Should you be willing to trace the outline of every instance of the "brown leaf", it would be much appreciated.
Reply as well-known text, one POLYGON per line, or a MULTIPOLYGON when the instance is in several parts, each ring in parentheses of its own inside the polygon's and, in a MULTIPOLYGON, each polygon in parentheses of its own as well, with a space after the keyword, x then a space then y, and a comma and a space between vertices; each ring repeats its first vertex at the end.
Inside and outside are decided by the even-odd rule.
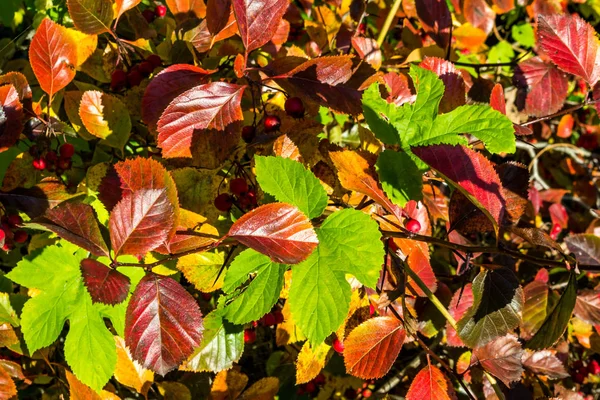
POLYGON ((525 350, 522 360, 523 366, 536 374, 545 375, 550 379, 562 379, 570 376, 562 362, 558 359, 553 351, 549 350, 533 351, 529 350, 525 350))
POLYGON ((578 294, 574 310, 574 314, 579 318, 594 325, 600 324, 600 291, 596 290, 584 289, 578 294))
POLYGON ((211 388, 210 399, 213 400, 224 400, 237 399, 248 383, 248 376, 233 369, 221 371, 217 374, 214 380, 211 388))
POLYGON ((103 398, 92 389, 86 385, 81 382, 75 375, 68 370, 65 370, 67 381, 69 384, 69 395, 71 400, 100 400, 103 398))
POLYGON ((279 390, 279 379, 275 377, 267 377, 263 378, 256 382, 242 394, 239 399, 242 400, 270 400, 274 399, 279 390))
POLYGON ((18 343, 19 343, 19 339, 16 334, 12 326, 8 323, 0 324, 0 347, 9 347, 18 343))
POLYGON ((207 26, 209 31, 213 34, 219 33, 226 25, 229 17, 231 6, 231 0, 207 0, 206 15, 207 26))
POLYGON ((499 379, 506 385, 510 387, 511 382, 520 380, 523 371, 521 359, 523 354, 523 349, 515 336, 508 335, 498 338, 481 347, 474 348, 471 362, 471 366, 478 363, 487 371, 499 379))
POLYGON ((110 25, 114 18, 113 3, 111 0, 67 0, 67 4, 70 16, 76 28, 82 32, 91 35, 95 35, 110 31, 110 25))

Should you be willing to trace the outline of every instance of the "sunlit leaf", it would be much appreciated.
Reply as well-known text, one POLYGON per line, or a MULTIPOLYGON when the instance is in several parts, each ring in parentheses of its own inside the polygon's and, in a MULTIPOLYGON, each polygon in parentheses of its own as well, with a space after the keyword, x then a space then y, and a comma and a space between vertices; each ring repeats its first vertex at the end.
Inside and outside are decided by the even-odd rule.
POLYGON ((210 398, 214 400, 220 400, 237 399, 246 386, 249 380, 248 376, 233 369, 229 370, 225 370, 218 373, 215 377, 210 392, 210 398))
POLYGON ((129 293, 130 282, 129 278, 116 270, 117 269, 110 268, 96 260, 87 258, 81 261, 81 271, 85 285, 92 298, 93 302, 98 302, 113 305, 123 302, 129 293))
POLYGON ((406 400, 448 400, 455 399, 456 397, 453 387, 441 370, 433 365, 428 365, 419 371, 413 380, 406 395, 406 400))
POLYGON ((409 200, 420 200, 422 197, 422 184, 421 173, 414 161, 407 153, 386 150, 379 154, 376 165, 381 185, 390 200, 395 204, 403 208, 409 200))
POLYGON ((326 363, 327 357, 330 352, 331 348, 327 343, 322 343, 313 350, 313 349, 308 341, 304 343, 299 353, 296 365, 296 385, 306 383, 314 379, 324 367, 326 363))
POLYGON ((562 361, 550 350, 543 350, 534 352, 530 350, 526 350, 523 355, 522 362, 525 368, 537 374, 544 375, 551 379, 560 379, 568 377, 569 375, 565 368, 562 361))
POLYGON ((0 152, 6 151, 15 144, 21 133, 23 128, 22 121, 24 115, 23 111, 23 107, 16 88, 12 84, 8 84, 0 87, 0 152))
POLYGON ((124 104, 118 99, 105 93, 98 91, 87 91, 83 93, 79 109, 79 115, 84 126, 89 133, 101 139, 110 146, 120 149, 127 143, 132 127, 130 117, 124 104))
POLYGON ((535 280, 524 286, 524 296, 523 317, 520 328, 521 328, 521 336, 525 339, 530 339, 541 326, 545 319, 547 314, 548 296, 548 287, 546 283, 536 280, 535 280))
POLYGON ((174 15, 178 20, 184 20, 190 18, 195 18, 197 19, 206 17, 206 6, 204 0, 166 0, 166 3, 169 9, 174 15))
POLYGON ((471 364, 479 363, 483 368, 496 377, 509 387, 512 382, 519 380, 523 371, 521 359, 523 354, 523 350, 520 343, 514 335, 507 335, 495 339, 484 346, 475 348, 472 355, 471 364))
MULTIPOLYGON (((467 283, 463 288, 457 290, 452 297, 448 310, 450 314, 456 321, 460 320, 473 304, 473 300, 474 302, 472 287, 471 283, 467 283)), ((449 346, 458 347, 464 347, 465 345, 462 341, 453 327, 448 322, 446 325, 446 330, 447 342, 449 346)))
POLYGON ((280 21, 288 7, 289 3, 287 0, 232 0, 233 9, 235 13, 239 31, 247 53, 260 47, 266 43, 272 38, 276 31, 280 21))
POLYGON ((67 4, 69 12, 74 24, 79 31, 88 34, 98 34, 110 31, 110 24, 114 18, 113 3, 111 0, 67 0, 67 4))
POLYGON ((418 65, 421 67, 429 70, 437 74, 443 82, 445 87, 444 94, 440 103, 440 112, 443 113, 451 111, 456 108, 465 104, 466 100, 466 87, 465 82, 459 71, 456 68, 451 62, 435 57, 427 57, 418 65))
POLYGON ((121 384, 135 389, 138 393, 145 394, 154 380, 154 376, 153 372, 140 366, 138 362, 133 360, 127 347, 124 340, 120 337, 116 336, 114 337, 117 349, 117 364, 114 373, 115 379, 121 384))

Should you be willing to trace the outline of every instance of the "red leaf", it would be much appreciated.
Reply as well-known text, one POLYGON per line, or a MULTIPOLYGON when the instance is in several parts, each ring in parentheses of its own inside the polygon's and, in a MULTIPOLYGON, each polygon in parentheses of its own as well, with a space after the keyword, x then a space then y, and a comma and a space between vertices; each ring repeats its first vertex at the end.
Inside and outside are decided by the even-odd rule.
POLYGON ((419 371, 411 384, 406 396, 406 400, 445 400, 456 399, 456 395, 452 386, 444 374, 436 367, 432 365, 428 365, 419 371))
POLYGON ((141 256, 166 242, 173 227, 174 218, 174 211, 167 194, 167 189, 142 189, 123 197, 112 210, 109 223, 111 241, 116 257, 120 254, 129 254, 141 256))
POLYGON ((458 107, 465 104, 466 100, 466 86, 463 77, 451 62, 435 57, 427 57, 418 65, 421 67, 429 70, 437 74, 444 83, 445 89, 442 99, 441 99, 439 111, 443 113, 449 112, 458 107))
POLYGON ((79 246, 96 256, 109 256, 109 252, 99 227, 97 219, 93 209, 90 205, 81 203, 69 202, 49 210, 43 216, 32 221, 34 226, 39 225, 55 233, 62 238, 79 246))
POLYGON ((520 380, 523 371, 521 359, 523 354, 523 350, 520 343, 514 335, 507 335, 496 339, 483 346, 474 349, 471 361, 471 365, 478 363, 490 373, 499 379, 506 385, 510 387, 511 382, 520 380))
POLYGON ((207 0, 206 16, 207 26, 209 31, 213 34, 219 33, 226 25, 229 18, 230 11, 231 7, 231 0, 207 0))
POLYGON ((389 103, 393 103, 399 106, 407 102, 413 102, 416 96, 411 92, 407 77, 403 75, 390 72, 382 76, 383 81, 386 85, 389 91, 389 93, 386 99, 389 103))
POLYGON ((167 158, 180 157, 191 157, 192 136, 195 130, 210 129, 224 130, 226 126, 236 121, 244 119, 240 104, 243 92, 246 87, 224 82, 214 82, 195 87, 176 97, 163 113, 158 122, 158 139, 159 145, 163 150, 163 157, 167 158))
POLYGON ((213 34, 208 30, 207 21, 205 18, 196 28, 191 29, 186 36, 199 53, 203 53, 209 51, 215 43, 226 39, 238 33, 237 25, 233 9, 229 14, 228 20, 226 22, 224 27, 217 34, 213 34))
POLYGON ((468 22, 473 26, 480 29, 486 33, 486 35, 490 33, 494 27, 496 14, 488 5, 485 0, 465 0, 463 7, 463 14, 468 22))
POLYGON ((313 67, 316 74, 316 78, 319 82, 334 86, 345 83, 351 78, 353 72, 352 67, 352 56, 344 55, 340 56, 333 56, 321 57, 306 61, 292 69, 273 78, 278 78, 291 77, 293 76, 309 70, 313 67))
POLYGON ((271 203, 257 208, 244 215, 235 222, 229 231, 228 236, 251 248, 268 256, 275 262, 287 264, 296 264, 307 258, 317 246, 318 240, 310 220, 294 206, 283 203, 271 203))
POLYGON ((0 152, 7 150, 15 144, 21 133, 23 128, 22 119, 23 121, 23 107, 19 99, 19 95, 13 84, 7 84, 9 85, 0 86, 0 109, 3 113, 2 117, 0 117, 0 152))
POLYGON ((206 6, 203 0, 166 0, 166 3, 169 9, 177 19, 181 21, 192 18, 196 18, 198 19, 206 17, 206 6))
POLYGON ((562 204, 558 203, 554 203, 549 207, 549 211, 552 223, 559 225, 563 229, 567 229, 568 227, 569 216, 566 209, 562 204))
POLYGON ((506 115, 506 103, 503 89, 502 84, 498 83, 493 87, 490 99, 490 106, 504 115, 506 115))
MULTIPOLYGON (((419 277, 432 292, 437 291, 437 280, 430 263, 429 253, 429 249, 426 243, 403 239, 396 239, 394 241, 405 257, 409 268, 419 276, 419 277)), ((423 291, 414 281, 411 277, 408 277, 407 282, 407 291, 410 295, 422 297, 426 297, 426 295, 423 291)))
POLYGON ((584 78, 592 87, 600 77, 600 61, 599 42, 594 28, 578 15, 565 14, 555 15, 538 16, 537 40, 539 44, 548 57, 563 71, 584 78))
POLYGON ((578 294, 574 310, 574 314, 579 318, 594 325, 600 324, 600 291, 596 290, 585 289, 578 294))
POLYGON ((468 194, 477 201, 482 209, 496 224, 500 224, 504 214, 506 202, 502 193, 502 184, 490 161, 481 154, 462 146, 435 145, 424 147, 417 147, 413 149, 414 153, 429 165, 455 184, 464 194, 468 194))
POLYGON ((568 81, 566 76, 554 66, 548 63, 543 62, 538 56, 517 64, 513 78, 513 82, 518 89, 516 104, 519 109, 527 114, 539 117, 551 114, 561 109, 568 93, 568 81))
POLYGON ((190 356, 199 345, 202 338, 203 327, 202 314, 196 301, 181 285, 171 278, 148 273, 138 284, 131 298, 126 312, 125 335, 125 341, 132 354, 133 359, 141 363, 143 367, 150 369, 164 376, 168 372, 177 367, 190 356))
POLYGON ((492 0, 493 6, 494 11, 499 14, 503 14, 508 12, 514 9, 515 8, 515 4, 514 0, 492 0))
POLYGON ((75 67, 77 60, 76 44, 61 26, 54 23, 49 18, 45 18, 38 28, 31 42, 29 50, 29 58, 32 68, 41 88, 52 98, 57 92, 69 84, 75 77, 75 67))
POLYGON ((450 33, 450 29, 452 21, 451 15, 445 0, 416 0, 415 3, 418 17, 425 31, 441 48, 445 49, 449 45, 450 33))
POLYGON ((29 84, 26 77, 22 73, 18 72, 10 72, 0 76, 0 86, 9 85, 13 85, 17 91, 20 100, 26 108, 31 108, 32 92, 29 84))
POLYGON ((289 5, 289 0, 232 0, 233 8, 237 21, 239 31, 247 53, 260 47, 270 41, 276 31, 283 16, 289 5))
POLYGON ((203 82, 204 78, 208 75, 212 74, 215 70, 206 70, 192 65, 184 64, 175 64, 163 70, 152 79, 146 89, 142 101, 142 119, 151 129, 155 130, 157 122, 163 112, 176 97, 203 82))
POLYGON ((534 352, 529 350, 526 350, 523 356, 523 366, 536 374, 545 375, 551 379, 559 379, 569 377, 569 375, 560 359, 550 350, 543 350, 534 352))
MULTIPOLYGON (((471 306, 472 306, 474 301, 471 283, 467 283, 462 290, 458 289, 454 294, 452 298, 448 309, 449 313, 453 316, 456 321, 460 320, 471 306)), ((454 347, 464 347, 465 345, 458 335, 455 329, 448 323, 446 325, 446 333, 448 345, 454 347)))
POLYGON ((352 46, 356 51, 360 58, 364 60, 373 66, 376 70, 380 68, 382 63, 382 57, 381 52, 377 43, 375 39, 360 37, 356 36, 351 39, 352 46))
POLYGON ((364 379, 376 379, 384 376, 390 369, 396 360, 404 342, 406 335, 403 325, 396 317, 383 316, 369 319, 361 324, 353 330, 344 341, 344 360, 347 372, 352 375, 364 379))
POLYGON ((130 280, 127 276, 93 259, 88 258, 81 261, 80 267, 85 285, 92 298, 93 302, 114 305, 122 302, 126 299, 129 292, 130 280))

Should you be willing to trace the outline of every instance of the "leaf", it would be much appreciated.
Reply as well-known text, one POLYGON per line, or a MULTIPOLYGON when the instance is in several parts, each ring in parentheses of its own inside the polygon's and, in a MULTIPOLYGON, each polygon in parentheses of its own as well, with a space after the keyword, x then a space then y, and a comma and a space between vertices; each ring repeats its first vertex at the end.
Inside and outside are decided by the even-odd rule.
POLYGON ((204 322, 205 329, 202 342, 201 344, 181 367, 180 369, 186 371, 202 372, 203 371, 218 372, 232 368, 233 363, 238 362, 242 355, 244 348, 244 331, 242 326, 235 326, 222 319, 219 311, 213 311, 205 317, 204 322))
POLYGON ((383 377, 391 368, 399 354, 406 337, 406 333, 400 320, 394 317, 383 316, 370 319, 356 327, 344 341, 344 360, 347 372, 352 375, 364 379, 375 379, 383 377))
POLYGON ((529 350, 525 350, 522 360, 523 366, 534 373, 547 376, 550 379, 558 379, 567 378, 569 375, 560 359, 550 350, 543 350, 534 352, 529 350))
MULTIPOLYGON (((430 263, 429 253, 429 249, 427 245, 423 243, 411 240, 403 239, 395 239, 394 242, 398 247, 403 256, 409 268, 416 273, 426 286, 434 293, 437 289, 437 280, 430 263)), ((407 276, 406 283, 406 292, 410 295, 415 296, 426 297, 425 293, 416 283, 412 277, 407 276)))
POLYGON ((296 365, 296 385, 303 384, 313 380, 325 366, 331 347, 325 343, 321 343, 313 351, 310 342, 306 341, 298 354, 296 365))
POLYGON ((0 368, 0 394, 2 398, 9 399, 14 397, 18 394, 16 385, 13 380, 7 372, 2 368, 0 368))
POLYGON ((218 42, 229 38, 238 33, 238 28, 233 10, 229 14, 228 19, 221 31, 216 34, 212 34, 208 28, 206 19, 201 22, 198 26, 187 32, 183 37, 190 42, 198 52, 203 53, 207 52, 218 42))
POLYGON ((463 14, 466 20, 473 26, 480 29, 489 35, 494 27, 496 15, 490 6, 483 0, 465 0, 463 6, 463 14))
POLYGON ((117 364, 114 373, 115 379, 121 384, 134 389, 139 393, 145 395, 154 380, 154 376, 153 372, 141 367, 137 362, 133 360, 127 347, 124 340, 118 336, 114 336, 117 352, 117 364))
POLYGON ((320 344, 327 336, 341 325, 347 314, 350 301, 351 289, 345 278, 346 273, 352 274, 365 286, 374 288, 377 283, 384 255, 383 245, 380 240, 381 236, 376 223, 367 215, 353 209, 346 209, 331 214, 317 231, 320 244, 307 260, 292 267, 292 282, 289 294, 289 301, 294 321, 313 346, 320 344))
POLYGON ((437 0, 416 0, 415 4, 418 17, 424 30, 436 43, 440 47, 444 49, 449 45, 450 37, 450 32, 452 20, 450 12, 447 4, 445 1, 437 0))
POLYGON ((93 208, 89 205, 82 203, 69 202, 60 205, 52 209, 47 210, 43 216, 33 220, 28 226, 51 231, 67 241, 71 242, 97 256, 109 256, 109 251, 103 237, 93 208))
POLYGON ((399 144, 399 139, 396 131, 389 120, 389 115, 396 111, 396 105, 381 98, 378 83, 374 83, 367 88, 363 93, 361 98, 363 113, 366 121, 369 127, 376 137, 386 144, 399 144))
POLYGON ((125 12, 134 8, 139 4, 141 3, 141 0, 115 0, 115 6, 116 6, 114 10, 116 13, 116 17, 117 23, 120 18, 125 12))
POLYGON ((226 25, 229 17, 231 6, 231 0, 208 0, 207 3, 206 16, 207 26, 210 33, 215 34, 219 33, 226 25))
POLYGON ((575 316, 591 324, 595 325, 600 323, 600 292, 596 290, 585 289, 578 294, 574 310, 575 316))
POLYGON ((12 84, 8 84, 0 87, 0 153, 7 150, 16 143, 23 129, 22 123, 24 114, 22 105, 16 88, 12 84))
POLYGON ((239 31, 247 53, 260 47, 269 42, 275 33, 280 22, 289 4, 289 0, 232 0, 233 9, 235 13, 239 31))
POLYGON ((576 289, 577 286, 575 274, 571 273, 566 288, 558 301, 552 310, 548 314, 537 333, 527 342, 525 347, 534 350, 547 348, 551 346, 561 337, 565 330, 571 317, 576 301, 577 296, 576 289))
POLYGON ((227 270, 223 286, 223 291, 228 294, 232 294, 234 298, 225 308, 224 317, 232 323, 239 325, 259 320, 263 316, 270 311, 278 299, 283 285, 283 276, 288 267, 283 264, 278 264, 270 260, 267 256, 250 249, 246 249, 236 257, 227 270), (239 293, 234 290, 244 284, 244 286, 239 293), (245 283, 253 277, 246 286, 245 283))
POLYGON ((418 200, 422 199, 422 192, 423 188, 421 175, 422 175, 412 158, 406 153, 386 150, 379 154, 376 166, 382 188, 393 203, 403 208, 409 200, 418 200))
POLYGON ((80 31, 87 34, 100 34, 106 32, 110 32, 110 24, 114 18, 113 5, 111 0, 67 0, 67 6, 71 17, 76 28, 80 31))
POLYGON ((419 371, 413 380, 406 395, 406 400, 447 400, 456 399, 454 389, 440 369, 433 365, 428 365, 419 371))
POLYGON ((79 109, 79 116, 87 131, 94 136, 103 139, 103 143, 118 149, 122 149, 128 141, 132 126, 129 114, 125 105, 117 98, 99 91, 87 91, 83 93, 79 109))
POLYGON ((193 353, 194 349, 198 347, 202 338, 203 327, 202 314, 194 298, 179 284, 171 278, 148 273, 139 283, 129 303, 125 328, 125 342, 131 351, 133 359, 141 363, 143 367, 150 369, 163 376, 168 372, 176 368, 193 353))
POLYGON ((186 64, 176 64, 166 68, 157 74, 150 82, 146 88, 143 96, 141 109, 142 119, 152 130, 156 130, 158 122, 162 113, 176 97, 199 84, 204 82, 206 77, 216 71, 213 70, 206 70, 202 68, 186 64))
POLYGON ((418 65, 422 68, 424 68, 433 72, 441 79, 445 86, 444 94, 440 102, 440 112, 445 113, 453 110, 460 106, 464 105, 466 101, 466 87, 464 79, 456 68, 451 62, 435 57, 427 57, 418 65))
POLYGON ((174 15, 178 20, 184 20, 190 18, 195 18, 197 19, 206 17, 206 6, 203 0, 166 0, 166 3, 169 9, 174 15))
POLYGON ((540 57, 535 57, 522 62, 517 65, 514 73, 513 80, 514 85, 518 88, 516 102, 517 108, 529 115, 539 117, 549 115, 554 113, 561 109, 568 94, 568 81, 566 75, 551 64, 543 62, 540 57))
POLYGON ((469 347, 483 346, 498 337, 505 335, 520 324, 521 318, 520 314, 523 307, 523 291, 515 274, 506 267, 492 270, 485 270, 477 275, 472 284, 473 298, 473 305, 457 323, 459 337, 469 347))
POLYGON ((600 77, 600 61, 599 42, 594 28, 578 15, 563 14, 565 15, 554 14, 556 15, 538 15, 537 41, 544 52, 562 71, 584 78, 592 87, 600 77))
POLYGON ((229 230, 228 237, 237 240, 241 243, 268 256, 275 262, 290 264, 296 264, 306 259, 317 246, 318 240, 312 225, 306 216, 299 211, 295 206, 283 203, 273 203, 261 206, 247 213, 237 220, 229 230))
POLYGON ((499 379, 510 388, 511 383, 520 380, 523 369, 521 361, 523 350, 519 342, 515 336, 511 335, 507 335, 498 338, 488 343, 482 347, 478 347, 473 350, 473 355, 471 361, 471 365, 478 363, 487 371, 499 379))
POLYGON ((52 99, 55 94, 69 84, 75 78, 75 71, 74 67, 77 62, 77 55, 76 44, 74 41, 61 26, 54 23, 49 18, 45 18, 41 23, 32 39, 29 49, 29 59, 34 73, 41 87, 52 99))
POLYGON ((504 215, 506 204, 502 191, 502 184, 490 161, 481 154, 462 146, 435 145, 433 146, 414 148, 413 152, 433 168, 466 196, 482 211, 488 216, 495 226, 500 224, 504 215))
POLYGON ((600 265, 600 238, 597 236, 589 234, 578 234, 576 235, 570 235, 564 240, 570 252, 574 253, 578 262, 582 264, 596 265, 596 266, 600 265))
POLYGON ((200 85, 185 92, 176 97, 165 110, 159 119, 157 128, 159 133, 158 138, 159 145, 163 150, 163 157, 167 158, 180 157, 191 157, 190 149, 192 144, 192 137, 195 130, 208 129, 224 130, 227 125, 243 119, 242 111, 240 105, 243 92, 246 87, 224 82, 214 82, 200 85))
POLYGON ((248 376, 233 369, 229 370, 225 370, 218 373, 213 381, 210 394, 210 400, 222 400, 237 399, 248 383, 248 376))
POLYGON ((0 293, 0 323, 8 323, 13 326, 18 327, 20 324, 20 320, 18 316, 11 303, 11 296, 7 293, 0 293))
POLYGON ((93 302, 98 302, 106 304, 115 305, 124 301, 127 297, 129 293, 130 279, 115 269, 109 267, 93 259, 88 258, 81 261, 81 270, 85 286, 90 294, 93 302))
POLYGON ((88 386, 84 384, 72 373, 68 370, 65 369, 65 373, 67 380, 69 384, 69 393, 70 399, 75 400, 100 400, 102 399, 98 393, 97 393, 88 386))
MULTIPOLYGON (((468 282, 462 289, 458 289, 454 294, 450 302, 448 309, 450 315, 457 321, 461 319, 473 304, 474 301, 472 288, 472 284, 468 282)), ((465 345, 462 341, 453 327, 447 321, 446 326, 446 337, 448 345, 454 347, 465 347, 465 345)))
POLYGON ((548 296, 548 288, 547 283, 535 280, 524 286, 524 295, 523 318, 520 326, 521 332, 521 337, 527 340, 531 338, 539 329, 547 316, 548 296))
POLYGON ((142 255, 158 247, 166 241, 172 228, 174 212, 173 208, 168 198, 166 189, 140 189, 129 195, 124 196, 114 208, 110 216, 109 225, 112 246, 116 256, 123 254, 142 255))
POLYGON ((377 70, 381 67, 382 61, 382 55, 376 40, 374 39, 356 36, 351 39, 352 46, 356 51, 360 58, 370 64, 373 68, 377 70))
POLYGON ((212 292, 221 289, 223 284, 224 274, 219 275, 225 261, 223 252, 205 252, 192 254, 179 258, 177 265, 177 269, 182 272, 186 279, 193 284, 196 289, 203 292, 212 292), (219 278, 215 283, 218 276, 219 278))
POLYGON ((315 175, 304 167, 301 163, 292 160, 279 157, 269 157, 255 156, 256 178, 262 190, 274 196, 278 201, 295 205, 311 219, 320 216, 324 211, 328 201, 327 193, 315 175))
POLYGON ((275 398, 275 397, 279 390, 279 379, 276 377, 267 377, 261 379, 253 384, 252 386, 245 391, 239 399, 242 400, 269 400, 275 398))
POLYGON ((495 110, 505 115, 506 115, 506 102, 502 85, 498 83, 493 86, 490 98, 490 106, 495 110))

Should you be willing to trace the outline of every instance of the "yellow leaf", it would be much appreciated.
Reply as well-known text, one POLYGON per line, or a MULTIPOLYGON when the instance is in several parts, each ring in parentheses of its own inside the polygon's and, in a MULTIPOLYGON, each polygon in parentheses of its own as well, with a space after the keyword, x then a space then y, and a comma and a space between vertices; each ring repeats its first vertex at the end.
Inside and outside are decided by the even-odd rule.
POLYGON ((381 143, 370 130, 366 128, 359 124, 358 126, 358 130, 360 142, 360 148, 371 153, 375 154, 379 154, 383 148, 381 143))
POLYGON ((10 324, 5 323, 0 325, 0 347, 7 347, 19 343, 19 340, 14 330, 10 324))
POLYGON ((209 252, 197 253, 182 257, 177 261, 177 269, 181 271, 187 280, 193 284, 196 289, 202 292, 212 292, 220 289, 223 285, 224 273, 221 274, 216 282, 215 281, 224 263, 224 257, 223 252, 214 251, 216 252, 209 252))
POLYGON ((478 51, 480 47, 484 44, 487 37, 487 34, 482 30, 473 26, 467 22, 454 30, 453 33, 454 36, 457 40, 457 48, 465 48, 473 52, 478 51))
POLYGON ((279 379, 275 377, 267 377, 260 380, 254 383, 249 389, 244 392, 240 398, 240 400, 244 399, 245 400, 273 400, 275 396, 279 390, 279 379))
POLYGON ((284 322, 278 325, 276 331, 276 342, 277 346, 282 346, 288 344, 295 343, 306 339, 294 322, 291 315, 289 304, 287 301, 282 309, 282 313, 284 317, 284 322))
POLYGON ((69 28, 63 28, 68 35, 72 37, 76 44, 76 60, 75 67, 79 67, 93 54, 97 47, 98 41, 97 35, 89 35, 81 32, 75 29, 69 28))
POLYGON ((114 337, 116 343, 117 353, 117 362, 114 374, 116 380, 123 385, 127 386, 134 389, 145 397, 153 381, 154 377, 153 372, 142 367, 140 364, 133 360, 123 339, 117 336, 114 337))
POLYGON ((192 396, 190 391, 184 384, 176 382, 162 382, 157 384, 160 393, 165 400, 191 400, 192 396))
POLYGON ((236 399, 241 393, 248 383, 248 376, 242 373, 232 369, 219 372, 216 376, 211 388, 210 399, 213 400, 225 400, 236 399))
POLYGON ((325 343, 320 344, 313 352, 309 342, 307 341, 303 346, 298 356, 296 367, 296 383, 297 385, 309 382, 310 381, 315 378, 324 367, 331 347, 325 343))

